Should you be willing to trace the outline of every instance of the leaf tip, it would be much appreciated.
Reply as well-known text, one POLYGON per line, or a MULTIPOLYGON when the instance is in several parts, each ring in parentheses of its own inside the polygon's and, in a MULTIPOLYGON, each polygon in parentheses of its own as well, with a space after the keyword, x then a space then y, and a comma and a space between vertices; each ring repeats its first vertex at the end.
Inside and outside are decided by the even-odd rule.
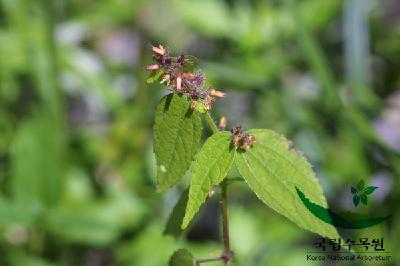
POLYGON ((189 223, 187 216, 185 214, 185 216, 181 225, 181 229, 184 230, 186 229, 189 223))

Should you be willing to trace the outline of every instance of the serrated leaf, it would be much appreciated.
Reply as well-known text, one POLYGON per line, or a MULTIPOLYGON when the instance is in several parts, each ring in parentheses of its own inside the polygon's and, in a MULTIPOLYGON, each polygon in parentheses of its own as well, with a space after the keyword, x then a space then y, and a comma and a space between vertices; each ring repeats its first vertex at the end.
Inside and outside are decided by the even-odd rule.
POLYGON ((357 185, 357 186, 358 191, 363 191, 363 190, 365 186, 365 184, 364 180, 360 180, 357 185))
POLYGON ((146 81, 149 84, 153 83, 159 79, 162 75, 164 72, 164 70, 162 69, 157 69, 159 70, 152 71, 146 81))
POLYGON ((363 193, 365 193, 367 195, 371 194, 379 187, 373 186, 368 186, 368 187, 364 189, 363 193))
POLYGON ((300 227, 327 237, 337 238, 338 234, 335 228, 331 225, 322 221, 311 213, 302 202, 297 193, 296 187, 303 191, 311 201, 326 208, 327 204, 323 191, 310 165, 304 157, 298 151, 290 149, 288 142, 284 137, 271 130, 255 129, 248 132, 256 137, 256 142, 249 150, 237 152, 235 160, 236 165, 239 171, 250 187, 263 202, 274 210, 283 215, 300 227))
POLYGON ((186 207, 188 199, 189 189, 186 189, 182 194, 180 198, 174 207, 170 215, 163 233, 165 235, 171 235, 177 238, 181 235, 182 231, 181 226, 185 212, 186 207))
POLYGON ((173 255, 170 258, 169 262, 169 266, 193 266, 194 264, 194 260, 193 256, 188 250, 184 249, 180 249, 176 251, 175 251, 173 255))
POLYGON ((203 102, 201 101, 197 101, 195 102, 196 104, 196 109, 198 112, 203 114, 207 112, 207 110, 203 102))
POLYGON ((191 171, 192 171, 191 182, 189 190, 189 198, 184 219, 183 218, 182 229, 186 228, 205 200, 209 191, 211 190, 213 186, 219 184, 226 176, 233 162, 235 154, 233 147, 231 147, 231 133, 224 131, 216 133, 207 139, 207 140, 197 155, 196 161, 193 164, 191 171))
POLYGON ((353 196, 353 203, 356 208, 358 206, 360 201, 360 197, 358 195, 354 195, 356 196, 353 196))
POLYGON ((356 194, 357 193, 357 189, 353 187, 351 187, 351 192, 352 194, 356 194))
POLYGON ((362 194, 361 197, 361 202, 365 205, 367 205, 367 198, 366 194, 362 194))
POLYGON ((162 99, 157 107, 153 135, 154 148, 157 164, 157 191, 163 191, 177 183, 182 178, 189 167, 198 149, 201 140, 202 128, 200 115, 190 109, 190 104, 187 98, 174 94, 169 94, 162 99))

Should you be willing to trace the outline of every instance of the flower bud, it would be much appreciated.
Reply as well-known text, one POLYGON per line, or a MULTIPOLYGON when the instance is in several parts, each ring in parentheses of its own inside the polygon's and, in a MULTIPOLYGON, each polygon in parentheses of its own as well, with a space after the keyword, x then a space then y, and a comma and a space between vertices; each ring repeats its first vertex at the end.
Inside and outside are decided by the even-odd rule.
POLYGON ((218 126, 220 130, 224 130, 226 128, 227 124, 227 120, 225 116, 222 116, 219 121, 219 122, 218 126))
POLYGON ((177 77, 176 82, 176 87, 177 91, 181 91, 182 85, 182 79, 179 75, 179 77, 177 77))
POLYGON ((212 89, 210 92, 210 95, 216 97, 224 97, 225 95, 226 94, 222 92, 217 90, 212 89))
POLYGON ((171 75, 167 74, 165 76, 164 74, 162 81, 161 79, 160 84, 165 83, 163 82, 167 82, 167 86, 168 84, 169 86, 170 76, 171 75))
POLYGON ((152 65, 146 66, 146 70, 150 71, 159 69, 161 67, 157 64, 152 65))
POLYGON ((164 55, 166 50, 165 49, 162 45, 159 45, 159 47, 152 46, 152 51, 158 54, 163 55, 164 55))

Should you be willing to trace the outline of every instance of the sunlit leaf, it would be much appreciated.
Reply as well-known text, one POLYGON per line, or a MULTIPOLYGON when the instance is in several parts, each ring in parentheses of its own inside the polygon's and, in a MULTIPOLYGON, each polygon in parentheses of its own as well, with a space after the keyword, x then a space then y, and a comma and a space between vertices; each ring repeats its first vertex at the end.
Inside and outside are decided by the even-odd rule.
POLYGON ((314 202, 324 207, 328 206, 327 205, 322 189, 310 165, 298 150, 292 150, 289 146, 288 142, 283 136, 278 134, 271 130, 254 129, 248 132, 256 137, 256 143, 248 150, 237 153, 235 161, 239 171, 250 187, 262 201, 274 210, 283 215, 299 226, 303 228, 321 235, 334 238, 338 237, 336 230, 333 226, 323 222, 312 214, 304 205, 299 198, 296 191, 296 186, 302 191, 314 202))
POLYGON ((159 70, 152 71, 148 78, 147 78, 146 82, 150 84, 155 82, 156 81, 161 77, 164 72, 163 69, 157 69, 159 70))
POLYGON ((191 171, 192 172, 189 193, 189 198, 184 219, 183 218, 182 229, 186 228, 192 219, 206 199, 208 192, 210 192, 213 186, 219 184, 226 176, 234 160, 235 152, 231 145, 231 134, 225 131, 216 133, 207 139, 207 140, 199 152, 193 165, 191 171))

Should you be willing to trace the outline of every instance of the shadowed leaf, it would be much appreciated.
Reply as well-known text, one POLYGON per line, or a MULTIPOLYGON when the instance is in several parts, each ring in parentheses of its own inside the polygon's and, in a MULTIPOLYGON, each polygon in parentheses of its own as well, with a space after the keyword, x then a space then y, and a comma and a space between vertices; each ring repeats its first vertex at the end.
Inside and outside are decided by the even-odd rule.
POLYGON ((176 205, 174 207, 170 215, 163 233, 165 235, 171 235, 177 238, 181 235, 182 231, 181 226, 185 212, 186 207, 188 199, 189 189, 186 189, 182 194, 176 205))
POLYGON ((367 205, 367 198, 366 194, 362 194, 361 197, 361 202, 365 205, 367 205))
POLYGON ((354 206, 356 206, 357 207, 360 201, 360 197, 358 195, 354 195, 356 196, 353 196, 353 202, 354 206))
POLYGON ((191 266, 195 265, 193 256, 188 250, 184 249, 180 249, 176 251, 175 251, 173 255, 170 258, 169 262, 169 266, 191 266))

